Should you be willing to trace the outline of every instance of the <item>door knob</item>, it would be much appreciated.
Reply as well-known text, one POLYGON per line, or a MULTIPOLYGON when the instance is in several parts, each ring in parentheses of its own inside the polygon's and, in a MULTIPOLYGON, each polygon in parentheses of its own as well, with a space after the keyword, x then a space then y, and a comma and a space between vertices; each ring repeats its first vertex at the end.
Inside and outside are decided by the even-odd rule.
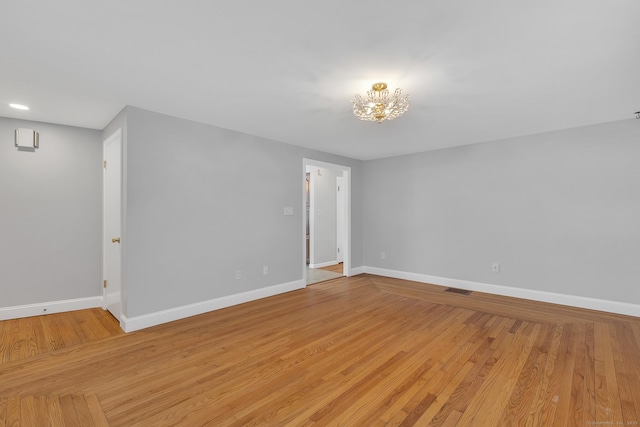
POLYGON ((120 243, 120 238, 118 237, 116 238, 112 238, 112 242, 115 243, 120 243))

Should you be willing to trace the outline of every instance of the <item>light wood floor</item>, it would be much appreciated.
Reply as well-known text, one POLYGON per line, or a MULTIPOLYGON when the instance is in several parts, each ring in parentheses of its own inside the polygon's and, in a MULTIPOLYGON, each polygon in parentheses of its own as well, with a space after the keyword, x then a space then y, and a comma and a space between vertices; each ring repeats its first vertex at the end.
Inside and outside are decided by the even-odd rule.
POLYGON ((9 357, 4 356, 0 365, 0 425, 222 426, 269 425, 277 426, 328 425, 360 426, 411 425, 456 426, 553 426, 640 425, 640 319, 476 293, 467 296, 444 292, 444 288, 368 275, 333 280, 300 290, 128 334, 113 333, 107 336, 78 343, 46 344, 61 341, 50 336, 46 324, 70 316, 62 329, 75 328, 74 323, 94 323, 99 314, 92 310, 38 318, 43 327, 22 328, 19 321, 0 322, 2 354, 10 347, 9 357))
POLYGON ((110 337, 124 334, 115 320, 109 313, 101 309, 87 310, 17 319, 4 321, 0 321, 0 364, 12 361, 22 360, 39 354, 80 344, 99 340, 110 337))
POLYGON ((338 263, 340 264, 331 265, 331 266, 323 267, 320 269, 333 272, 343 274, 343 263, 338 263))

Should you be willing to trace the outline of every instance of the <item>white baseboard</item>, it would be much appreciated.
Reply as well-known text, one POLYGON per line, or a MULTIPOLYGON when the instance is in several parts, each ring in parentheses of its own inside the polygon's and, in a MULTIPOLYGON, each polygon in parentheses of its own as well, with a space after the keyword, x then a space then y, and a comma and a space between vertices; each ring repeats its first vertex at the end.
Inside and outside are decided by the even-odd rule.
POLYGON ((359 267, 358 267, 350 269, 349 276, 349 277, 365 273, 365 267, 361 266, 359 267))
POLYGON ((103 299, 101 295, 94 297, 88 297, 75 299, 55 301, 15 306, 0 308, 0 320, 6 320, 13 319, 64 312, 93 308, 102 307, 103 299))
POLYGON ((222 297, 195 303, 129 318, 121 314, 121 323, 122 327, 125 332, 130 332, 197 315, 216 310, 283 293, 305 288, 305 284, 303 280, 299 280, 245 292, 222 297))
POLYGON ((448 278, 423 274, 364 266, 363 270, 367 273, 381 276, 390 277, 437 285, 512 297, 582 308, 632 316, 640 317, 640 305, 622 302, 598 299, 594 298, 527 289, 448 278))
POLYGON ((332 261, 324 262, 323 263, 309 264, 309 268, 321 268, 339 264, 340 263, 336 260, 332 261))

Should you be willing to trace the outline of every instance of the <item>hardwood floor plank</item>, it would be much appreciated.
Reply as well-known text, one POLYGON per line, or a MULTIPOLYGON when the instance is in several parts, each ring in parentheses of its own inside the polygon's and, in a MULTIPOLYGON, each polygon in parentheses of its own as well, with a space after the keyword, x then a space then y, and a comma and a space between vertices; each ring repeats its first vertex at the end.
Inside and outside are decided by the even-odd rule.
POLYGON ((52 350, 49 345, 49 342, 45 334, 42 319, 45 316, 37 316, 29 318, 32 320, 32 331, 33 337, 31 338, 35 344, 35 354, 45 353, 52 350))
POLYGON ((576 360, 577 332, 577 325, 571 325, 571 327, 566 327, 566 350, 562 357, 563 364, 556 366, 562 370, 554 374, 554 378, 557 378, 556 395, 554 395, 555 411, 555 421, 556 425, 568 425, 571 415, 570 410, 573 373, 576 360), (555 396, 560 396, 556 400, 555 396))
POLYGON ((342 274, 343 272, 343 263, 338 263, 340 264, 337 264, 325 267, 319 268, 322 270, 330 271, 335 273, 339 273, 342 274))
POLYGON ((127 334, 120 332, 117 321, 101 309, 55 314, 30 319, 0 322, 0 426, 43 420, 52 425, 109 425, 113 426, 182 425, 242 426, 275 425, 395 425, 470 426, 482 425, 583 426, 600 420, 625 423, 637 418, 640 395, 640 319, 472 292, 466 296, 444 292, 442 287, 367 275, 341 279, 127 334))
POLYGON ((9 362, 11 359, 11 355, 12 331, 11 320, 4 321, 0 321, 0 365, 9 362))
POLYGON ((78 312, 60 313, 2 321, 0 321, 0 365, 11 362, 19 361, 58 349, 66 348, 79 344, 103 339, 124 334, 115 319, 106 317, 102 309, 91 309, 78 312), (83 333, 84 339, 79 338, 77 331, 87 329, 83 333), (108 323, 112 325, 108 328, 103 325, 108 323), (103 319, 100 324, 98 319, 103 319), (90 332, 94 330, 99 332, 90 332))
POLYGON ((64 313, 64 316, 57 316, 57 326, 62 338, 65 348, 71 347, 80 344, 84 342, 89 342, 86 338, 86 334, 81 332, 81 335, 78 335, 79 328, 73 320, 74 315, 73 312, 68 313, 64 313), (85 341, 82 339, 85 338, 85 341))
POLYGON ((64 425, 67 426, 82 426, 78 417, 73 400, 73 396, 68 394, 66 395, 60 396, 58 400, 59 402, 64 425))
MULTIPOLYGON (((237 388, 238 392, 242 392, 242 396, 245 393, 241 391, 246 390, 244 389, 251 387, 251 383, 255 382, 256 378, 251 375, 251 370, 246 370, 249 375, 246 380, 248 382, 245 384, 240 384, 237 388)), ((239 376, 237 371, 235 376, 236 380, 243 378, 242 374, 239 376)), ((286 361, 280 362, 279 360, 278 364, 286 364, 290 362, 286 361)), ((118 410, 125 410, 127 409, 121 406, 118 410)), ((231 391, 231 390, 225 392, 228 396, 231 391)), ((274 366, 275 370, 280 370, 280 368, 274 366)), ((238 361, 234 359, 233 363, 237 363, 238 361)), ((140 398, 136 400, 140 403, 140 399, 140 398)), ((312 351, 310 354, 316 353, 312 351)), ((287 355, 285 356, 291 357, 291 355, 287 355)), ((245 361, 244 364, 248 364, 245 361)))
POLYGON ((49 426, 49 419, 48 408, 45 396, 41 395, 36 395, 38 396, 34 396, 34 417, 36 421, 36 425, 45 427, 49 426))
POLYGON ((474 367, 480 353, 490 346, 491 341, 487 341, 489 330, 483 327, 487 319, 478 318, 473 328, 466 327, 451 340, 453 344, 448 351, 444 348, 438 349, 437 353, 442 355, 439 360, 441 366, 439 371, 425 386, 424 390, 437 396, 437 401, 420 418, 426 418, 430 421, 447 401, 467 375, 474 367))
MULTIPOLYGON (((473 355, 469 358, 472 368, 465 377, 451 394, 448 399, 430 421, 429 425, 436 426, 444 425, 450 418, 451 413, 455 412, 461 415, 455 419, 458 420, 466 408, 469 402, 483 383, 488 373, 494 364, 492 363, 487 363, 495 350, 493 344, 496 338, 490 336, 491 331, 487 329, 487 336, 473 355)), ((503 328, 505 337, 508 328, 503 328)))
POLYGON ((47 396, 46 399, 47 411, 49 423, 52 426, 63 426, 65 425, 63 416, 60 402, 58 396, 47 396))
POLYGON ((6 396, 0 396, 0 427, 4 427, 6 424, 8 415, 7 411, 7 407, 8 399, 6 396))
POLYGON ((105 335, 108 337, 113 336, 122 335, 125 333, 120 326, 119 321, 117 321, 109 311, 100 309, 96 309, 97 313, 97 317, 105 331, 109 332, 105 335))
POLYGON ((582 373, 584 380, 583 417, 583 424, 588 425, 596 421, 596 390, 595 367, 595 326, 593 322, 590 322, 585 325, 585 331, 584 346, 585 354, 584 365, 582 373))
POLYGON ((28 333, 25 328, 21 327, 21 323, 24 324, 24 319, 17 319, 11 323, 12 329, 10 337, 11 338, 10 351, 11 360, 21 360, 26 358, 30 356, 29 351, 28 333))
POLYGON ((631 405, 626 406, 630 415, 625 414, 625 422, 632 423, 637 420, 640 424, 640 346, 635 342, 631 326, 626 322, 616 324, 617 333, 616 337, 620 347, 621 358, 617 365, 621 367, 626 373, 625 377, 628 381, 629 393, 629 399, 633 404, 634 413, 631 413, 631 405))
POLYGON ((598 321, 595 325, 595 343, 596 347, 595 356, 596 391, 598 404, 596 407, 596 422, 617 424, 622 422, 622 417, 620 401, 618 395, 618 386, 613 366, 613 358, 610 345, 610 334, 608 325, 598 321))
POLYGON ((44 339, 47 343, 47 351, 53 351, 53 350, 65 348, 65 344, 62 335, 61 326, 58 319, 62 315, 56 314, 45 316, 40 316, 40 321, 44 335, 44 339))
MULTIPOLYGON (((292 395, 285 396, 286 402, 276 402, 277 407, 281 408, 294 407, 290 402, 294 401, 299 409, 291 414, 302 420, 310 416, 315 412, 312 408, 318 408, 328 404, 329 393, 337 394, 339 390, 343 390, 360 374, 355 368, 359 367, 364 368, 383 358, 384 350, 398 337, 394 336, 380 336, 374 347, 369 347, 371 342, 363 342, 364 346, 354 352, 348 351, 350 356, 337 358, 327 358, 319 364, 315 364, 309 368, 315 373, 313 379, 317 377, 316 369, 320 372, 331 372, 322 376, 316 381, 318 387, 313 387, 308 390, 304 389, 292 395), (304 402, 309 408, 305 408, 304 402), (300 398, 305 397, 304 401, 300 398)), ((340 352, 343 349, 335 349, 340 352)), ((272 410, 270 415, 274 415, 272 410)))
POLYGON ((623 325, 609 325, 611 337, 610 343, 613 362, 613 371, 611 375, 615 376, 618 387, 618 392, 621 409, 622 420, 627 423, 638 419, 634 402, 630 387, 630 382, 629 377, 635 373, 628 370, 624 361, 624 354, 622 348, 625 339, 623 325))
POLYGON ((428 394, 432 394, 436 396, 436 400, 429 405, 422 413, 420 417, 416 420, 416 424, 425 425, 430 422, 447 402, 451 395, 473 367, 473 363, 465 362, 457 369, 442 375, 442 376, 438 381, 428 385, 428 394))
POLYGON ((459 420, 462 415, 462 413, 454 410, 449 415, 442 426, 443 427, 454 427, 458 425, 459 420))
POLYGON ((33 404, 33 396, 24 396, 26 397, 16 396, 19 415, 19 422, 14 425, 20 426, 24 425, 33 426, 36 424, 35 415, 35 408, 33 404))
POLYGON ((37 318, 33 317, 24 318, 18 319, 18 329, 20 346, 17 352, 13 353, 20 358, 27 358, 39 353, 36 336, 37 331, 34 325, 40 321, 37 318))
MULTIPOLYGON (((583 411, 585 404, 585 386, 584 381, 585 377, 584 372, 585 368, 586 346, 582 345, 577 345, 573 373, 573 377, 571 383, 571 397, 568 412, 572 425, 589 425, 585 421, 585 415, 583 411)), ((577 343, 585 342, 586 336, 586 324, 576 324, 577 343)))
POLYGON ((436 400, 437 396, 430 393, 426 393, 422 399, 409 411, 399 426, 412 426, 416 424, 420 418, 424 413, 436 400))
POLYGON ((80 394, 73 394, 72 399, 73 405, 77 415, 79 424, 85 426, 94 425, 91 413, 89 409, 86 401, 84 395, 80 394))
POLYGON ((500 425, 524 425, 528 417, 530 407, 534 404, 533 400, 542 381, 542 376, 547 362, 550 340, 553 329, 550 325, 542 325, 537 335, 536 340, 521 371, 507 405, 500 421, 500 425))
MULTIPOLYGON (((438 346, 434 343, 435 354, 444 354, 435 363, 440 366, 439 372, 434 375, 433 380, 423 386, 418 394, 424 397, 420 403, 424 404, 428 394, 432 394, 438 397, 442 401, 437 403, 435 411, 434 405, 420 406, 426 411, 413 411, 412 416, 431 418, 440 407, 447 399, 449 395, 461 380, 466 373, 473 365, 466 362, 483 342, 476 337, 482 334, 481 325, 477 325, 468 332, 468 326, 463 327, 453 339, 449 340, 450 351, 445 351, 442 344, 438 350, 438 346), (461 338, 471 332, 475 334, 473 338, 468 340, 461 338), (456 372, 453 380, 449 379, 452 372, 456 372), (429 413, 426 409, 431 409, 434 414, 429 413), (439 380, 434 377, 441 374, 439 380)), ((355 405, 355 409, 343 413, 343 415, 336 419, 337 423, 343 425, 368 425, 367 417, 372 420, 378 418, 380 409, 389 408, 383 401, 385 391, 397 386, 402 377, 390 375, 376 386, 370 389, 368 395, 358 400, 355 405)), ((416 383, 416 369, 423 374, 425 373, 424 357, 417 347, 411 349, 413 355, 409 362, 403 365, 399 370, 409 373, 409 377, 416 383)))
MULTIPOLYGON (((463 329, 460 324, 457 329, 451 329, 452 324, 442 319, 442 324, 433 324, 429 331, 433 331, 438 330, 444 332, 436 337, 429 345, 434 351, 429 353, 434 355, 426 361, 415 373, 421 375, 411 375, 401 383, 401 389, 402 393, 395 392, 388 396, 384 404, 376 411, 371 416, 370 421, 374 418, 378 418, 383 421, 389 422, 396 418, 396 413, 402 412, 401 420, 405 418, 407 413, 423 399, 422 393, 426 393, 430 391, 429 389, 422 391, 425 384, 433 380, 436 376, 443 368, 447 360, 436 356, 450 344, 452 335, 463 329), (380 410, 385 411, 379 414, 380 410)), ((451 320, 458 316, 451 316, 451 320)), ((465 310, 465 319, 468 318, 465 310)))
POLYGON ((566 368, 567 354, 569 346, 571 331, 571 325, 563 324, 556 324, 552 342, 550 346, 550 352, 541 382, 540 392, 536 399, 537 404, 530 411, 528 419, 528 425, 536 425, 553 426, 555 422, 555 418, 559 402, 561 397, 560 395, 562 374, 566 368))
MULTIPOLYGON (((326 375, 319 377, 317 373, 331 371, 333 376, 337 376, 358 357, 358 354, 374 353, 368 349, 372 335, 380 334, 379 338, 382 344, 391 340, 380 333, 380 327, 382 323, 372 325, 371 329, 364 330, 347 341, 343 342, 339 345, 328 347, 326 356, 321 361, 313 358, 294 359, 290 358, 282 359, 292 367, 292 362, 297 367, 291 372, 297 376, 306 375, 306 381, 316 385, 321 385, 325 383, 327 378, 332 378, 326 375), (331 353, 340 353, 340 357, 333 357, 331 353), (304 370, 298 374, 297 370, 304 370)), ((291 403, 300 399, 299 393, 282 397, 278 394, 261 392, 257 395, 261 398, 254 400, 256 404, 248 405, 238 401, 229 403, 234 407, 244 406, 235 413, 240 425, 247 423, 254 417, 268 419, 274 415, 270 413, 269 407, 292 407, 291 403)), ((315 387, 309 388, 304 387, 302 393, 310 398, 315 387)))
POLYGON ((479 392, 485 395, 495 396, 495 403, 487 400, 476 406, 473 401, 463 416, 460 422, 464 422, 465 418, 476 425, 497 425, 508 404, 517 380, 527 360, 542 325, 524 321, 521 332, 514 334, 510 347, 504 352, 492 370, 479 392), (466 414, 473 415, 472 419, 466 414))
POLYGON ((338 415, 347 410, 358 396, 364 393, 370 387, 392 373, 401 362, 405 360, 408 356, 406 352, 400 351, 379 365, 375 365, 374 369, 361 379, 321 408, 309 417, 317 425, 326 425, 330 422, 338 415))
POLYGON ((7 397, 6 425, 12 427, 21 425, 21 404, 19 395, 12 395, 7 397))

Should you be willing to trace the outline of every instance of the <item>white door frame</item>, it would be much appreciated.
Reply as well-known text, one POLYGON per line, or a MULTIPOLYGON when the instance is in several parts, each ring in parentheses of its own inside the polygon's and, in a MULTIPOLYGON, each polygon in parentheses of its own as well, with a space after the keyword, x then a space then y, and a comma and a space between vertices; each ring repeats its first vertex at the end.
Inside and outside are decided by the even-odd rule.
POLYGON ((336 179, 336 244, 336 258, 338 262, 344 262, 344 256, 343 241, 345 240, 344 225, 344 177, 339 175, 336 179))
MULTIPOLYGON (((306 158, 303 158, 301 183, 306 182, 306 171, 308 166, 342 171, 344 180, 344 229, 343 250, 344 259, 343 262, 343 272, 344 276, 351 276, 351 181, 351 168, 346 166, 324 162, 306 158)), ((306 225, 303 217, 302 224, 302 262, 303 280, 306 286, 307 277, 306 260, 306 225)), ((302 205, 301 212, 305 212, 306 206, 305 201, 306 193, 305 186, 302 184, 302 205)))
MULTIPOLYGON (((107 146, 113 143, 120 143, 120 231, 119 236, 122 240, 122 232, 123 226, 122 222, 123 196, 122 188, 123 182, 123 146, 122 129, 120 128, 103 141, 103 160, 106 159, 107 150, 107 146)), ((107 254, 107 245, 112 245, 111 236, 107 236, 106 216, 107 202, 107 197, 105 189, 106 185, 106 168, 103 168, 103 245, 102 268, 102 274, 103 280, 106 280, 107 254)), ((120 317, 118 320, 121 326, 123 325, 122 316, 123 303, 122 298, 123 291, 122 274, 122 246, 121 246, 120 257, 119 261, 120 265, 119 272, 120 270, 120 317)), ((103 287, 103 295, 102 308, 108 310, 107 297, 107 289, 103 287)), ((122 241, 119 244, 122 245, 122 241)))

